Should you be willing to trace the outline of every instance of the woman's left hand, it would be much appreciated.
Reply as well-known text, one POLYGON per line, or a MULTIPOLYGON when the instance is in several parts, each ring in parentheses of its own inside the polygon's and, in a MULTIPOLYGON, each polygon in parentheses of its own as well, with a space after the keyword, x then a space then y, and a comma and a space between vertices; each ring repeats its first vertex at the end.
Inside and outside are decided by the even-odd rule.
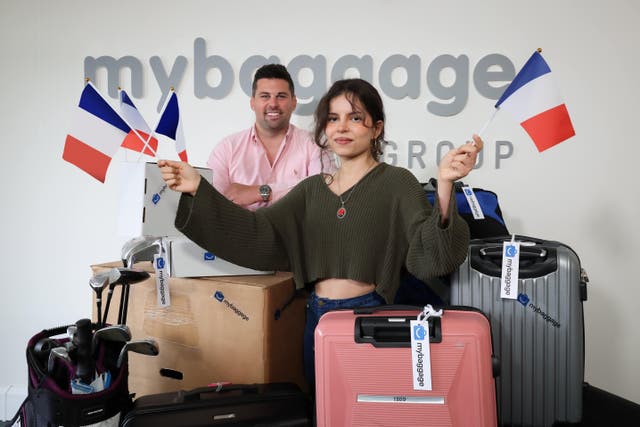
POLYGON ((462 179, 467 176, 476 164, 478 152, 483 148, 483 141, 479 136, 474 134, 471 141, 459 147, 449 151, 440 162, 438 172, 438 183, 446 181, 451 182, 462 179))

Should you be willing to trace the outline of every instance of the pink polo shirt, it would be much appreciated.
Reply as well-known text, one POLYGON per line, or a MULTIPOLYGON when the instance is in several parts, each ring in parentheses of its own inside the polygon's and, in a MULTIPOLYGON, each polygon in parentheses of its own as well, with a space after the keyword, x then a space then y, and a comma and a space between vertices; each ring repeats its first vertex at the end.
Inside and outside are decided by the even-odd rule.
POLYGON ((288 130, 272 165, 269 162, 265 148, 259 140, 255 130, 255 125, 248 129, 228 136, 221 140, 212 151, 206 165, 213 171, 213 185, 220 192, 224 194, 231 183, 238 183, 246 185, 257 185, 268 184, 272 189, 272 196, 269 202, 260 202, 247 206, 251 211, 274 202, 282 197, 301 180, 307 177, 321 172, 333 173, 335 168, 328 153, 324 154, 322 171, 320 159, 321 150, 313 141, 311 134, 290 124, 288 130))

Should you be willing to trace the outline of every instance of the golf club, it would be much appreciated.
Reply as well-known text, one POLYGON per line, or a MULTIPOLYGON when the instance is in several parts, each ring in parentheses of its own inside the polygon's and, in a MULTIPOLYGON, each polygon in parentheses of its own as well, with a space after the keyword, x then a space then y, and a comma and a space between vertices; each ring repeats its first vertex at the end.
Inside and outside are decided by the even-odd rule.
POLYGON ((120 368, 124 362, 124 361, 128 360, 128 352, 132 352, 140 354, 155 356, 159 355, 159 349, 158 345, 156 341, 152 339, 147 339, 145 340, 139 340, 127 342, 122 348, 117 361, 117 368, 120 368))
POLYGON ((121 253, 121 257, 123 264, 126 268, 132 268, 134 263, 142 261, 153 261, 154 255, 162 253, 162 237, 146 236, 141 236, 130 240, 124 244, 121 253))
MULTIPOLYGON (((153 262, 154 256, 163 253, 162 237, 142 236, 129 240, 123 247, 121 253, 121 258, 125 268, 132 268, 136 262, 145 261, 153 262)), ((126 324, 130 287, 128 283, 123 285, 120 302, 120 307, 119 324, 126 324)))
POLYGON ((115 325, 111 326, 108 326, 100 329, 95 332, 92 339, 92 353, 94 356, 99 342, 102 341, 115 342, 122 343, 127 342, 131 340, 131 333, 129 327, 125 325, 115 325))
MULTIPOLYGON (((123 293, 125 284, 128 285, 137 283, 147 279, 150 277, 149 273, 143 271, 126 268, 114 268, 115 272, 113 278, 116 280, 110 281, 109 288, 102 324, 106 324, 110 303, 112 298, 113 290, 117 285, 123 285, 123 293)), ((118 318, 117 324, 124 324, 126 320, 126 314, 123 321, 122 311, 120 312, 118 318)))
POLYGON ((90 319, 81 319, 76 322, 76 327, 75 342, 77 358, 76 363, 76 377, 86 384, 90 384, 93 380, 93 377, 95 373, 95 366, 91 351, 92 339, 92 324, 90 319))
POLYGON ((97 273, 97 274, 90 278, 89 283, 90 287, 95 291, 96 295, 97 317, 97 323, 100 324, 102 316, 101 315, 101 308, 102 304, 101 297, 104 287, 109 283, 109 279, 110 271, 97 273))
POLYGON ((64 360, 68 369, 72 371, 71 364, 72 366, 72 361, 68 354, 68 353, 65 347, 55 347, 50 350, 48 360, 47 367, 47 371, 50 375, 52 373, 55 365, 55 360, 58 359, 64 360))
POLYGON ((104 325, 106 322, 107 316, 109 309, 116 281, 120 278, 120 272, 118 268, 112 268, 103 273, 108 276, 108 283, 109 287, 105 309, 103 316, 103 318, 99 320, 100 325, 104 325))

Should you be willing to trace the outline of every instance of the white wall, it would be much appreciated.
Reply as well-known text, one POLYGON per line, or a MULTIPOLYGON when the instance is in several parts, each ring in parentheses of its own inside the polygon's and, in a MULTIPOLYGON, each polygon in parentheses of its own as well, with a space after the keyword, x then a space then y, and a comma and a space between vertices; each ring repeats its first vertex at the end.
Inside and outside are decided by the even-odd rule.
MULTIPOLYGON (((487 160, 492 159, 496 139, 514 143, 514 154, 497 170, 491 160, 467 179, 469 183, 496 191, 512 232, 563 241, 576 249, 591 279, 586 312, 586 378, 590 383, 640 403, 640 335, 637 331, 638 278, 640 197, 634 184, 640 151, 637 141, 637 103, 640 93, 637 82, 640 6, 628 0, 539 1, 532 3, 492 0, 481 2, 384 1, 264 2, 71 1, 5 0, 0 6, 0 81, 3 93, 0 114, 4 155, 0 222, 4 243, 0 248, 2 291, 0 386, 27 384, 24 351, 27 339, 42 328, 69 323, 91 314, 90 265, 118 259, 123 239, 117 236, 115 219, 119 181, 117 163, 126 157, 120 152, 103 185, 61 159, 65 136, 83 84, 83 63, 85 56, 136 56, 144 63, 144 98, 134 100, 153 124, 160 93, 149 67, 149 57, 160 56, 168 69, 178 54, 189 59, 186 76, 178 87, 188 147, 194 165, 203 165, 212 146, 222 136, 252 123, 248 100, 235 81, 231 94, 223 100, 196 99, 193 89, 193 43, 198 36, 206 40, 209 55, 221 55, 231 62, 236 74, 243 61, 251 55, 279 56, 286 65, 295 55, 325 55, 329 67, 344 54, 373 56, 375 85, 379 64, 391 54, 417 55, 422 59, 420 97, 415 100, 386 100, 389 138, 406 148, 407 140, 418 139, 428 143, 427 170, 414 169, 420 180, 435 174, 434 143, 445 139, 460 144, 487 121, 494 102, 483 97, 470 85, 468 103, 461 113, 451 118, 440 118, 426 111, 426 103, 434 98, 425 84, 426 67, 439 54, 468 55, 472 67, 485 55, 497 52, 510 58, 519 69, 535 48, 542 47, 571 113, 577 136, 540 155, 521 128, 500 115, 486 134, 487 160)), ((309 119, 295 116, 294 122, 307 127, 309 119)), ((105 77, 95 83, 106 94, 105 77)), ((215 85, 215 72, 208 78, 215 85)))

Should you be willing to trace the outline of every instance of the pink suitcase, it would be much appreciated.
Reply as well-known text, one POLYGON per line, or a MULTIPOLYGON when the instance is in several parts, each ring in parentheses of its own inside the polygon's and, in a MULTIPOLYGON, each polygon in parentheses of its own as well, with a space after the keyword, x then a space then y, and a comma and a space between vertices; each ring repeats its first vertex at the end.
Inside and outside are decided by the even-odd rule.
POLYGON ((374 308, 328 312, 322 316, 315 332, 316 409, 318 427, 355 426, 475 426, 497 426, 496 391, 494 374, 498 372, 498 365, 492 355, 492 347, 490 325, 485 315, 478 310, 458 307, 444 310, 441 318, 431 317, 429 321, 432 387, 431 391, 414 390, 413 384, 409 321, 417 319, 418 310, 390 310, 391 306, 385 306, 378 311, 374 308))

